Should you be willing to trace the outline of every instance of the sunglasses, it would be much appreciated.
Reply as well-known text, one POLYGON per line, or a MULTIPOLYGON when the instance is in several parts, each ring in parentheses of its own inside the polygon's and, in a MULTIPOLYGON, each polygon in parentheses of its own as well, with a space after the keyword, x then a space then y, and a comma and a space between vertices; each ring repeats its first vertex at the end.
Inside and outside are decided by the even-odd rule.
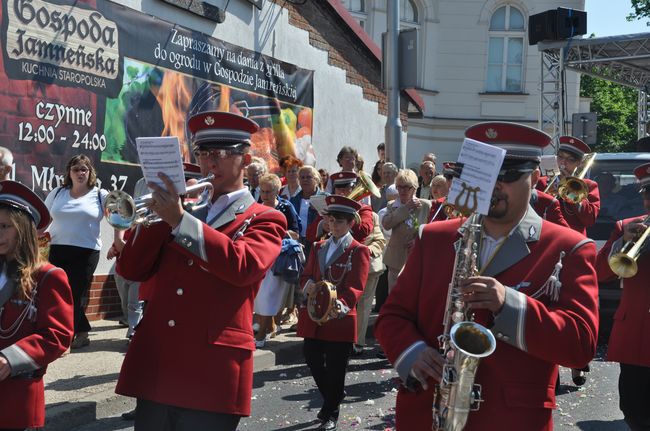
POLYGON ((510 170, 503 171, 497 176, 497 181, 504 183, 512 183, 520 179, 523 175, 532 172, 529 170, 508 169, 510 170))
POLYGON ((204 158, 205 159, 209 158, 214 160, 217 159, 225 159, 235 155, 242 155, 243 151, 236 149, 214 149, 210 150, 195 150, 193 154, 198 159, 204 158))
POLYGON ((71 168, 71 171, 77 173, 75 172, 80 172, 85 173, 89 171, 90 170, 86 167, 75 167, 71 168))

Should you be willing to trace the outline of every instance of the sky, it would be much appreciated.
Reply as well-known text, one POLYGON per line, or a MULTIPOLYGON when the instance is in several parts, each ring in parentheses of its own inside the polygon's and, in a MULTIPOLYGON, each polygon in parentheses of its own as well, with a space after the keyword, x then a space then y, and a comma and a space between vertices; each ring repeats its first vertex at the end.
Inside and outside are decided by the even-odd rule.
POLYGON ((587 35, 594 33, 596 37, 638 33, 650 32, 650 27, 646 26, 647 19, 629 22, 625 19, 628 14, 632 12, 632 9, 630 0, 585 0, 585 4, 587 13, 587 35))

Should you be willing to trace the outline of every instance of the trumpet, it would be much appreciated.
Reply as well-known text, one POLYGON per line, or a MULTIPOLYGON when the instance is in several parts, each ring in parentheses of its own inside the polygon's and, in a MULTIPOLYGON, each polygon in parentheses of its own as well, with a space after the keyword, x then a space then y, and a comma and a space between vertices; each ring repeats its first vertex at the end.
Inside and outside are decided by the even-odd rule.
POLYGON ((637 261, 643 247, 650 233, 650 216, 648 216, 643 220, 642 224, 646 226, 641 236, 636 240, 629 241, 624 244, 620 252, 613 255, 609 258, 608 263, 612 271, 621 278, 630 278, 636 275, 638 271, 638 266, 637 261))
POLYGON ((582 167, 577 168, 572 175, 561 180, 558 186, 558 196, 565 201, 575 204, 579 204, 580 202, 588 197, 589 188, 583 179, 591 167, 595 159, 596 153, 590 153, 583 161, 582 167), (579 174, 575 172, 579 169, 579 174))
MULTIPOLYGON (((151 212, 149 208, 153 201, 151 193, 147 194, 135 199, 125 192, 120 190, 114 190, 109 193, 106 199, 105 204, 104 216, 109 224, 114 228, 118 230, 125 230, 141 224, 145 226, 149 226, 162 221, 157 215, 151 212)), ((211 174, 201 179, 195 184, 186 188, 186 194, 199 192, 203 194, 198 201, 190 203, 184 203, 184 208, 188 211, 195 211, 206 206, 212 200, 213 187, 210 181, 215 177, 211 174), (202 193, 207 190, 209 193, 202 193)))

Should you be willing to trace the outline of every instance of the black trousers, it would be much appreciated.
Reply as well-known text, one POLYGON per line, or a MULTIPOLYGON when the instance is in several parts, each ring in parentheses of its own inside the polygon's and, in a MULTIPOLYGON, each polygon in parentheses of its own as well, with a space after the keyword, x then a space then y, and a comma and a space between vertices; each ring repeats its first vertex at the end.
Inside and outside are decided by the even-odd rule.
POLYGON ((337 342, 306 338, 304 342, 303 348, 305 359, 324 401, 322 410, 324 417, 329 417, 333 416, 338 420, 339 406, 345 395, 344 389, 345 383, 346 370, 352 350, 352 342, 337 342))
POLYGON ((242 416, 190 409, 167 405, 141 399, 137 399, 135 423, 134 430, 140 431, 236 431, 238 425, 242 416))
POLYGON ((388 296, 388 270, 386 269, 381 275, 379 279, 375 293, 375 304, 374 311, 379 312, 381 307, 386 300, 388 296))
POLYGON ((93 275, 98 263, 100 251, 96 250, 74 246, 62 245, 51 245, 50 250, 49 259, 52 264, 63 269, 67 274, 71 288, 73 298, 74 314, 74 330, 75 334, 82 332, 88 332, 91 328, 85 313, 83 300, 91 284, 93 275))
POLYGON ((650 367, 639 366, 621 363, 620 368, 619 384, 620 408, 624 415, 625 421, 632 431, 650 431, 650 407, 648 403, 650 399, 650 367))

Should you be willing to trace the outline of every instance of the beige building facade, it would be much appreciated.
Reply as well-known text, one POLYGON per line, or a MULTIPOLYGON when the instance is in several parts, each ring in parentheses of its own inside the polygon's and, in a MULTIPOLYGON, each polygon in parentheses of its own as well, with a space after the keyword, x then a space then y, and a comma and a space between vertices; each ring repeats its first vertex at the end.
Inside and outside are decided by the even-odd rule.
MULTIPOLYGON (((423 153, 432 152, 437 153, 439 162, 456 159, 465 127, 480 121, 512 121, 537 126, 540 113, 540 85, 541 55, 536 46, 528 46, 528 16, 560 7, 584 10, 585 0, 400 0, 401 28, 418 28, 419 76, 418 92, 425 101, 424 117, 409 119, 406 162, 410 167, 418 163, 423 153)), ((386 0, 340 0, 374 40, 380 45, 382 32, 386 29, 386 0)), ((568 72, 566 78, 566 119, 586 108, 579 103, 579 74, 568 72)))

